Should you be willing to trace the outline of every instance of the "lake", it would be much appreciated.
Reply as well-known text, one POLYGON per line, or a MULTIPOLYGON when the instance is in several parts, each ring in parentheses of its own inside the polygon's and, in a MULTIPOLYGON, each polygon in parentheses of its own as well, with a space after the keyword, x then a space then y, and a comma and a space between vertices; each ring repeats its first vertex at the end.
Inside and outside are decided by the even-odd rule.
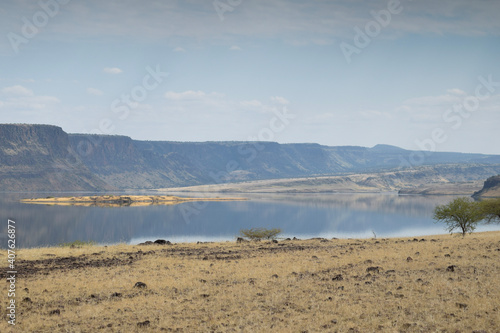
MULTIPOLYGON (((400 196, 395 193, 369 194, 236 194, 235 197, 246 196, 249 201, 211 202, 184 203, 170 206, 123 207, 116 208, 59 206, 24 204, 18 201, 23 198, 52 196, 89 195, 93 193, 2 193, 0 200, 0 215, 2 220, 0 247, 7 248, 7 218, 16 221, 16 247, 27 248, 56 245, 77 240, 94 241, 100 244, 128 243, 135 244, 149 240, 164 239, 174 242, 216 241, 235 240, 240 230, 255 227, 282 228, 284 237, 311 238, 315 237, 334 238, 362 238, 399 236, 410 237, 446 233, 442 224, 434 224, 432 213, 435 205, 448 203, 455 196, 400 196)), ((500 230, 500 225, 479 226, 477 231, 500 230)), ((197 194, 178 194, 180 196, 197 196, 197 194)), ((198 196, 208 196, 202 193, 198 196)))

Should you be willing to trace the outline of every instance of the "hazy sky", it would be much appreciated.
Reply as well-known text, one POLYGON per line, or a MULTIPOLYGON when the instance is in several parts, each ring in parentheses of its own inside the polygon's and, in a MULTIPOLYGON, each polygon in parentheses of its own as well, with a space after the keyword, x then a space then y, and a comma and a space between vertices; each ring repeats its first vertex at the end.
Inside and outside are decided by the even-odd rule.
POLYGON ((314 142, 327 145, 357 145, 370 147, 380 143, 396 145, 404 148, 500 154, 500 0, 387 1, 348 1, 236 0, 138 1, 17 0, 0 2, 0 123, 39 123, 59 125, 68 133, 100 132, 127 135, 135 139, 187 141, 256 140, 287 142, 314 142))

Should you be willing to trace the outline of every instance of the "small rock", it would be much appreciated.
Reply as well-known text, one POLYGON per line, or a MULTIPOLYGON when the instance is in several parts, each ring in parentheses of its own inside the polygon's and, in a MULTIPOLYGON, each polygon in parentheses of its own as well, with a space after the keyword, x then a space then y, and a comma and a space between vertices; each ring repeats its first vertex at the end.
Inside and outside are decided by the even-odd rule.
POLYGON ((407 257, 406 261, 407 259, 407 262, 413 261, 414 260, 410 257, 407 257))
POLYGON ((150 322, 149 320, 145 320, 147 321, 137 323, 137 326, 140 327, 148 327, 150 326, 150 322))
POLYGON ((451 257, 451 255, 450 254, 446 254, 443 256, 447 257, 451 257))
POLYGON ((374 272, 379 273, 379 270, 382 268, 378 266, 373 266, 375 267, 368 267, 366 270, 366 272, 374 272))
POLYGON ((147 288, 147 285, 145 283, 141 282, 136 282, 136 285, 135 283, 134 288, 138 288, 142 289, 143 288, 147 288))
POLYGON ((32 303, 32 301, 29 297, 25 297, 24 299, 23 297, 23 302, 32 303))
POLYGON ((163 239, 158 239, 154 241, 155 244, 162 245, 171 245, 171 242, 163 239))
POLYGON ((120 293, 116 292, 112 294, 111 293, 111 297, 120 297, 123 295, 120 293))
POLYGON ((332 278, 332 281, 341 281, 343 280, 343 276, 340 274, 338 274, 332 278))
POLYGON ((203 298, 207 298, 211 295, 207 294, 201 294, 200 296, 203 298))
POLYGON ((49 315, 60 315, 60 310, 58 309, 56 309, 51 311, 50 310, 49 315))
POLYGON ((469 306, 467 304, 461 303, 456 303, 457 307, 459 307, 461 309, 465 309, 469 306))
POLYGON ((273 274, 272 277, 273 278, 278 278, 278 275, 277 274, 273 274))
POLYGON ((314 255, 313 257, 312 255, 312 259, 318 259, 318 257, 314 255))
POLYGON ((454 272, 456 267, 458 266, 455 265, 451 265, 447 267, 446 271, 450 272, 454 272))

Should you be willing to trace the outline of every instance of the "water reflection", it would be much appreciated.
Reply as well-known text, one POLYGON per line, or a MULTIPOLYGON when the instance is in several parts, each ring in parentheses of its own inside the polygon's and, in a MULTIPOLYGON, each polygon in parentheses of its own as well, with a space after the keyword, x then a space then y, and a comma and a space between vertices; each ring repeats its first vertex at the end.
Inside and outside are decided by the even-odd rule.
MULTIPOLYGON (((117 208, 95 207, 75 207, 32 205, 19 203, 19 199, 34 196, 33 194, 3 194, 0 199, 0 214, 5 221, 9 218, 16 221, 18 247, 33 247, 55 245, 76 240, 89 241, 108 244, 121 242, 134 243, 162 238, 177 242, 186 241, 233 240, 241 228, 264 227, 275 227, 283 229, 286 237, 322 237, 357 238, 372 237, 374 231, 378 237, 401 236, 416 236, 446 232, 442 226, 434 224, 431 216, 435 205, 449 202, 454 196, 400 196, 393 194, 295 194, 291 195, 251 194, 248 201, 191 203, 172 206, 125 207, 117 208)), ((0 243, 5 249, 6 243, 6 222, 0 243)), ((489 230, 500 230, 500 225, 489 226, 489 230)), ((44 193, 36 196, 53 195, 44 193)), ((197 196, 191 192, 188 196, 197 196)), ((478 230, 487 230, 483 226, 478 230)))

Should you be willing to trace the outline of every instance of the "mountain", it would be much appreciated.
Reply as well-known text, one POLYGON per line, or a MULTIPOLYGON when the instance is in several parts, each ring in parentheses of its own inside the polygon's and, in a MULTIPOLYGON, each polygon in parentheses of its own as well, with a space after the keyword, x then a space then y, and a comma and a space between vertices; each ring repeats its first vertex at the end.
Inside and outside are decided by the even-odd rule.
POLYGON ((489 197, 500 197, 500 175, 499 175, 488 178, 484 183, 484 185, 482 189, 474 194, 473 197, 477 198, 482 197, 488 198, 489 197))
MULTIPOLYGON (((261 180, 309 177, 316 176, 336 176, 357 173, 369 173, 392 170, 413 169, 428 166, 422 179, 436 179, 448 182, 481 180, 499 173, 500 155, 469 154, 411 151, 388 145, 378 145, 372 148, 352 146, 341 146, 333 147, 310 143, 280 144, 273 142, 190 142, 138 141, 125 136, 67 134, 59 127, 47 125, 0 125, 0 191, 37 190, 107 190, 114 188, 121 189, 146 189, 261 180), (446 177, 439 177, 438 165, 446 165, 446 177)), ((374 177, 363 181, 368 185, 386 186, 374 177)), ((387 177, 408 177, 396 174, 387 177)), ((417 172, 411 177, 420 177, 417 172)), ((390 182, 397 185, 397 179, 390 182)))
POLYGON ((6 125, 0 124, 0 191, 22 191, 65 190, 73 190, 77 191, 86 190, 93 191, 113 188, 90 172, 88 168, 84 165, 70 146, 68 136, 60 127, 48 125, 6 125))

